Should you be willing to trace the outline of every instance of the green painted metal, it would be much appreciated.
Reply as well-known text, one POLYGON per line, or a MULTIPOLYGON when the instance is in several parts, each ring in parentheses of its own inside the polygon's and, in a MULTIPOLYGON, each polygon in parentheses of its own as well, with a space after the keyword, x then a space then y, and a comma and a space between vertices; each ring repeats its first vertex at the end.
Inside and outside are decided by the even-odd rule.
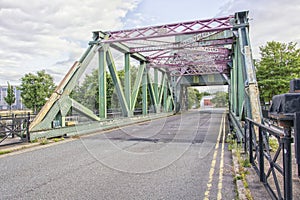
POLYGON ((58 137, 63 135, 70 136, 80 135, 94 133, 95 131, 99 131, 122 127, 123 126, 127 126, 132 124, 144 122, 161 118, 167 117, 173 114, 174 113, 163 113, 159 114, 143 116, 136 117, 111 121, 104 121, 99 124, 99 122, 91 122, 87 124, 77 124, 74 126, 68 126, 61 128, 56 128, 45 131, 33 132, 30 136, 31 141, 32 141, 39 138, 49 138, 58 137))
POLYGON ((125 55, 125 86, 124 84, 125 90, 125 98, 128 105, 127 105, 129 109, 129 111, 128 116, 132 116, 133 115, 133 111, 131 109, 131 77, 130 60, 130 55, 131 54, 127 53, 125 55))
MULTIPOLYGON (((164 93, 165 94, 167 90, 166 89, 166 73, 163 73, 161 82, 159 94, 157 103, 160 104, 162 103, 162 99, 164 93)), ((164 101, 163 105, 165 103, 164 101)))
POLYGON ((115 66, 112 54, 109 48, 106 53, 106 59, 107 65, 109 70, 115 87, 118 97, 122 110, 123 116, 128 117, 129 113, 129 110, 128 105, 126 101, 121 83, 117 74, 116 66, 115 66))
POLYGON ((102 120, 103 119, 107 118, 107 110, 106 85, 106 63, 105 59, 106 55, 106 51, 104 49, 100 49, 99 52, 99 90, 99 116, 102 120))
MULTIPOLYGON (((153 109, 157 114, 161 109, 165 112, 187 108, 187 87, 192 86, 215 85, 223 85, 228 84, 228 79, 219 74, 208 74, 180 77, 173 76, 167 69, 161 68, 155 68, 152 75, 146 67, 146 63, 150 62, 149 68, 152 66, 151 59, 139 53, 132 53, 134 47, 125 46, 130 42, 117 42, 107 43, 104 41, 110 37, 109 33, 100 32, 96 31, 93 36, 94 41, 90 41, 90 45, 78 62, 76 62, 49 100, 42 111, 31 125, 32 130, 40 130, 51 129, 53 120, 58 120, 63 128, 65 125, 65 118, 70 109, 73 109, 97 123, 101 119, 107 119, 106 68, 107 67, 112 78, 122 110, 123 116, 128 117, 132 117, 137 103, 138 92, 142 89, 142 107, 143 115, 148 114, 148 108, 153 109), (81 76, 86 70, 92 59, 98 52, 99 86, 99 117, 95 115, 92 111, 69 97, 70 94, 78 82, 81 76), (123 87, 118 76, 111 49, 112 48, 124 55, 124 64, 125 76, 124 85, 123 87), (133 87, 131 87, 131 58, 140 62, 137 75, 133 87), (149 96, 153 107, 149 107, 148 99, 149 96), (158 80, 161 74, 161 81, 158 80)), ((226 48, 232 49, 232 67, 230 70, 230 108, 235 118, 242 120, 245 116, 256 118, 261 113, 259 106, 259 97, 257 84, 250 45, 248 25, 247 12, 236 13, 235 20, 231 21, 233 25, 233 30, 219 31, 214 31, 199 35, 201 41, 196 41, 205 44, 213 44, 213 40, 222 40, 231 41, 235 40, 232 46, 226 46, 226 48)), ((183 35, 175 37, 176 41, 180 41, 191 38, 197 37, 197 35, 183 35)))
POLYGON ((147 69, 145 69, 143 74, 142 83, 142 110, 143 115, 149 114, 148 113, 148 97, 147 90, 148 86, 147 81, 148 72, 147 69))
POLYGON ((252 57, 249 34, 248 12, 238 12, 240 13, 236 13, 237 23, 241 26, 238 30, 239 36, 239 42, 242 53, 241 57, 243 58, 243 71, 245 82, 245 105, 246 111, 245 115, 249 118, 250 118, 259 123, 263 122, 262 118, 262 114, 260 104, 258 86, 255 73, 255 69, 252 57))
POLYGON ((58 86, 55 91, 51 96, 48 101, 38 114, 30 126, 30 131, 41 130, 47 129, 51 128, 53 120, 54 121, 60 110, 58 106, 58 100, 63 98, 61 97, 66 96, 67 96, 71 93, 79 79, 96 53, 97 51, 98 46, 96 45, 90 45, 80 60, 80 62, 76 62, 69 71, 66 76, 58 86))
POLYGON ((159 97, 158 99, 159 95, 158 86, 159 86, 158 81, 158 70, 156 67, 154 70, 154 84, 153 82, 154 93, 156 101, 157 103, 159 99, 159 97))
POLYGON ((142 81, 145 69, 146 69, 146 63, 144 62, 140 62, 140 68, 139 66, 137 76, 136 78, 133 89, 132 88, 132 92, 131 101, 132 101, 131 106, 131 111, 133 111, 135 107, 138 95, 139 90, 141 86, 142 81))
POLYGON ((61 118, 66 116, 67 112, 68 112, 72 105, 72 101, 71 100, 68 96, 64 95, 54 103, 48 111, 47 114, 43 120, 35 126, 31 128, 31 131, 42 130, 52 129, 53 121, 55 120, 59 120, 61 126, 64 126, 64 124, 62 124, 62 120, 61 118))
POLYGON ((92 111, 76 101, 72 99, 71 98, 72 104, 73 109, 80 113, 81 114, 95 121, 100 121, 100 118, 98 116, 93 113, 93 111, 92 111))
POLYGON ((236 102, 237 95, 236 92, 237 94, 236 86, 237 88, 236 81, 236 76, 237 72, 236 74, 237 67, 235 55, 236 55, 236 50, 235 48, 235 52, 232 56, 233 62, 232 69, 230 71, 230 82, 231 80, 230 87, 229 97, 230 99, 230 105, 231 109, 230 110, 235 113, 236 111, 236 102))
MULTIPOLYGON (((245 81, 244 76, 245 76, 243 72, 244 72, 243 65, 243 61, 241 55, 240 55, 236 58, 238 58, 237 65, 238 63, 237 72, 237 105, 238 115, 236 115, 240 117, 241 120, 244 116, 242 115, 244 112, 244 106, 243 106, 245 103, 245 81)), ((239 46, 237 44, 238 49, 238 53, 241 54, 241 50, 239 46)))
POLYGON ((155 94, 155 91, 153 85, 156 83, 152 83, 152 80, 151 80, 149 72, 147 74, 147 79, 148 83, 147 81, 148 84, 147 84, 149 92, 149 95, 151 99, 152 105, 154 107, 154 111, 155 113, 159 112, 158 106, 159 108, 157 101, 157 97, 156 99, 157 94, 155 94))
MULTIPOLYGON (((168 93, 168 88, 166 84, 165 83, 163 89, 162 87, 163 91, 163 100, 164 112, 168 112, 169 111, 167 103, 168 93)), ((171 95, 170 97, 172 97, 171 95)))

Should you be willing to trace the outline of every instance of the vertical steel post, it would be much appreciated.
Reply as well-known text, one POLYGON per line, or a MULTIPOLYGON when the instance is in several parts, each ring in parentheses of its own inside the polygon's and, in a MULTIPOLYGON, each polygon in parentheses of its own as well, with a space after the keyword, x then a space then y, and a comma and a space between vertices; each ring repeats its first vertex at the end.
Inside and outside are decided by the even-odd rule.
POLYGON ((298 113, 295 113, 294 122, 294 129, 295 145, 295 152, 296 162, 298 166, 298 176, 300 179, 300 112, 296 112, 298 113))
POLYGON ((122 85, 120 80, 118 76, 118 74, 111 50, 109 48, 106 52, 106 59, 107 65, 115 87, 118 97, 119 102, 122 109, 122 114, 124 117, 128 117, 129 113, 129 110, 128 105, 126 101, 122 85))
POLYGON ((140 62, 140 66, 139 66, 137 75, 135 81, 132 91, 131 100, 131 108, 130 108, 132 112, 134 111, 137 99, 140 89, 141 85, 144 72, 146 67, 146 63, 144 62, 140 62))
POLYGON ((169 84, 165 83, 163 89, 162 87, 163 91, 163 98, 164 112, 168 112, 168 110, 169 112, 167 103, 168 91, 168 85, 169 84))
POLYGON ((153 93, 155 93, 153 87, 153 86, 150 75, 148 69, 147 71, 147 84, 149 92, 149 94, 152 104, 154 113, 159 113, 158 103, 157 102, 156 95, 153 93))
POLYGON ((16 137, 15 136, 15 118, 16 118, 15 114, 12 114, 12 126, 11 124, 12 128, 11 126, 12 132, 12 138, 16 137))
POLYGON ((291 148, 292 139, 291 134, 291 128, 290 126, 286 126, 285 128, 284 126, 284 137, 282 138, 283 146, 283 161, 284 179, 284 198, 290 200, 292 200, 293 196, 292 189, 292 164, 291 160, 292 155, 291 148))
POLYGON ((189 106, 188 97, 188 87, 186 86, 184 87, 185 93, 185 99, 184 97, 185 103, 184 101, 185 105, 185 110, 188 110, 189 106))
MULTIPOLYGON (((125 98, 128 105, 128 108, 132 108, 131 107, 131 77, 130 60, 130 55, 129 53, 125 53, 125 98)), ((130 109, 129 110, 128 117, 133 116, 133 111, 130 109)))
POLYGON ((159 98, 158 83, 158 69, 156 68, 154 68, 154 87, 153 85, 154 89, 154 95, 156 99, 156 103, 157 102, 159 101, 158 96, 159 98))
MULTIPOLYGON (((239 45, 237 45, 238 49, 237 64, 237 77, 236 81, 237 87, 237 94, 236 92, 237 98, 237 105, 236 112, 240 118, 240 119, 242 118, 243 110, 245 108, 243 108, 245 100, 245 86, 244 88, 245 83, 243 71, 243 65, 242 60, 243 62, 242 54, 242 50, 239 45)), ((240 41, 240 38, 239 39, 240 41)))
MULTIPOLYGON (((248 140, 247 135, 247 131, 249 127, 247 126, 249 125, 247 120, 245 121, 244 134, 244 152, 247 153, 247 144, 248 140)), ((249 133, 250 135, 250 132, 249 133)))
POLYGON ((106 73, 105 66, 106 64, 105 59, 105 55, 106 53, 102 48, 99 52, 99 90, 99 117, 103 119, 106 119, 107 117, 107 106, 106 89, 106 73))
POLYGON ((249 132, 249 155, 250 159, 249 160, 251 164, 254 164, 253 153, 253 142, 252 144, 253 140, 253 135, 252 128, 252 124, 249 120, 248 122, 249 132))
POLYGON ((261 127, 259 127, 259 167, 260 177, 260 181, 264 183, 266 182, 264 170, 264 150, 263 135, 261 127))
POLYGON ((233 61, 232 78, 232 82, 231 80, 232 88, 233 88, 231 92, 232 92, 233 100, 232 105, 232 109, 236 116, 238 116, 237 103, 238 90, 237 87, 238 87, 237 84, 237 70, 238 64, 237 66, 238 48, 237 50, 238 46, 237 44, 234 44, 234 54, 233 61))
POLYGON ((142 109, 143 115, 146 115, 148 112, 148 101, 147 97, 148 99, 147 88, 148 84, 147 83, 147 75, 148 71, 146 68, 143 73, 142 84, 142 98, 143 96, 142 103, 142 109))
POLYGON ((30 112, 27 113, 26 126, 26 134, 27 142, 30 142, 30 133, 29 129, 30 123, 30 112))

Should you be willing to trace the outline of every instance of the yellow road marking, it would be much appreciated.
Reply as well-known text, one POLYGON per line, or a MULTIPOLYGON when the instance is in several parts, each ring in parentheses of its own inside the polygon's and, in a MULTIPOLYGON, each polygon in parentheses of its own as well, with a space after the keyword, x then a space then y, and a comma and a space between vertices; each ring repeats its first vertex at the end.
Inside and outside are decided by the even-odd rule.
POLYGON ((214 152, 213 157, 212 164, 211 162, 211 167, 209 173, 209 180, 207 184, 207 188, 205 192, 205 195, 204 200, 209 200, 210 192, 212 185, 213 177, 215 169, 217 153, 218 153, 219 144, 221 136, 223 130, 222 128, 224 121, 224 115, 223 113, 221 123, 219 131, 219 135, 218 136, 217 141, 214 152))
POLYGON ((225 138, 225 121, 224 119, 223 127, 223 131, 222 148, 221 157, 220 164, 219 177, 218 188, 218 192, 217 199, 220 200, 222 199, 222 183, 223 179, 224 163, 224 154, 225 138))

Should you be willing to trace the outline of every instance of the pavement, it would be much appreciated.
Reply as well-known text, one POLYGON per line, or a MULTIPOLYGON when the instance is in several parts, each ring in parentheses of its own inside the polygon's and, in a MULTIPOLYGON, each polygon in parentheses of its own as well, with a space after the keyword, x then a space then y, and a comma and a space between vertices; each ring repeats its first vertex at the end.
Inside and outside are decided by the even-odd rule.
MULTIPOLYGON (((10 146, 0 147, 0 151, 12 151, 12 153, 0 155, 1 199, 132 199, 245 199, 244 187, 236 187, 233 181, 233 172, 236 167, 231 163, 236 163, 223 138, 224 131, 221 131, 222 111, 212 112, 208 110, 204 112, 193 112, 186 114, 124 127, 115 130, 83 136, 78 139, 70 138, 63 141, 44 145, 37 143, 21 143, 10 146), (235 196, 237 191, 240 196, 235 196), (197 129, 193 128, 197 123, 197 129)), ((253 199, 270 199, 263 185, 259 182, 258 177, 253 169, 249 168, 247 179, 253 199)))

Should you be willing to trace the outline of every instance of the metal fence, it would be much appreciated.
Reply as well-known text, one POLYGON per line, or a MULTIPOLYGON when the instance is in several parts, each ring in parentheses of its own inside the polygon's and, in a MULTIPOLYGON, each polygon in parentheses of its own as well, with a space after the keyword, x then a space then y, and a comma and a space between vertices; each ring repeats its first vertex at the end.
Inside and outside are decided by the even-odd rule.
POLYGON ((26 114, 28 115, 17 115, 13 114, 10 116, 0 117, 0 145, 3 145, 4 141, 8 139, 13 139, 11 138, 19 137, 20 138, 20 142, 30 141, 29 124, 30 126, 30 113, 26 114))
POLYGON ((270 195, 272 199, 284 199, 289 200, 293 198, 292 181, 292 157, 291 144, 293 143, 293 139, 291 133, 291 128, 285 128, 284 131, 278 130, 273 129, 267 126, 257 123, 250 119, 246 118, 244 143, 245 151, 247 151, 249 155, 250 162, 257 173, 261 181, 264 185, 270 195), (269 137, 276 138, 278 145, 278 149, 270 149, 269 142, 269 137))

